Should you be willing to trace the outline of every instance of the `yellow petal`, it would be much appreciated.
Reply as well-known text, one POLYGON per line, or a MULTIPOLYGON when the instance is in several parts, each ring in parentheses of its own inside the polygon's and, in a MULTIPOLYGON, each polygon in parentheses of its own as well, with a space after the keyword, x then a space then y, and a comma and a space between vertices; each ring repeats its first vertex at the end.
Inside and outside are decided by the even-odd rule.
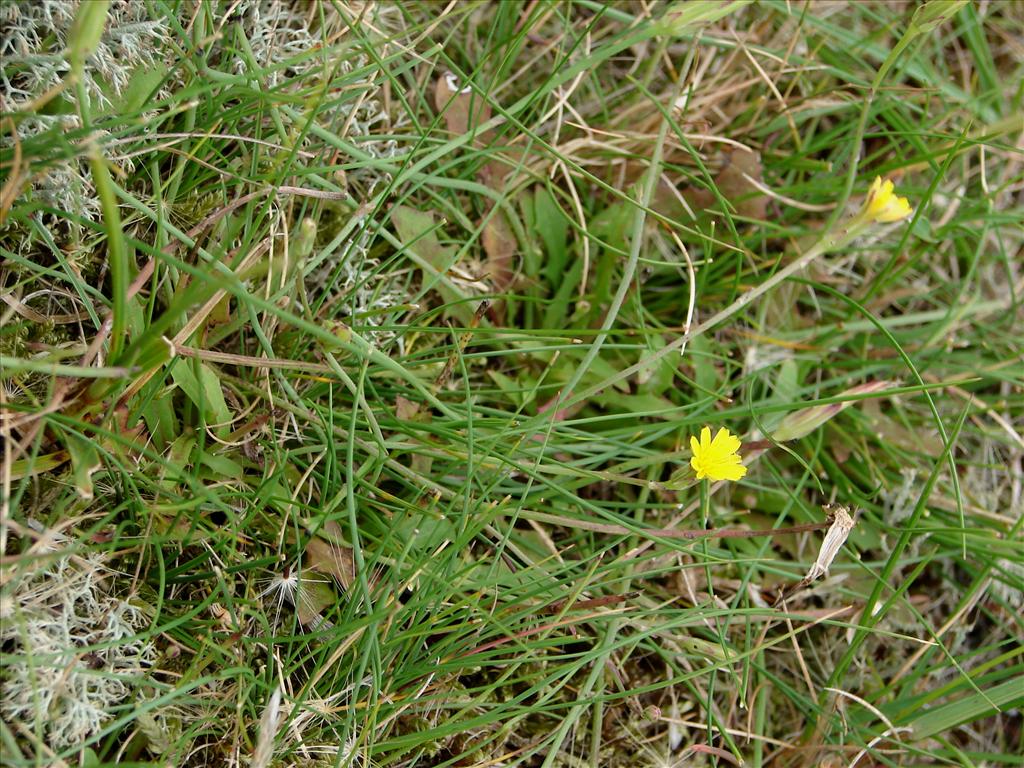
POLYGON ((747 467, 741 464, 718 468, 717 477, 714 479, 721 480, 737 481, 747 474, 747 467))
POLYGON ((690 444, 693 454, 690 460, 690 465, 695 472, 697 481, 709 478, 714 481, 739 479, 746 474, 746 468, 742 465, 740 456, 737 452, 741 445, 739 438, 731 434, 727 428, 720 428, 712 439, 711 428, 706 426, 701 429, 699 440, 696 436, 690 436, 690 444))
POLYGON ((716 435, 712 443, 712 447, 717 451, 724 453, 734 453, 741 447, 741 441, 736 437, 730 434, 728 429, 722 427, 716 435))
POLYGON ((901 197, 891 201, 881 213, 878 218, 880 222, 891 222, 900 220, 910 215, 913 212, 906 197, 901 197))
POLYGON ((906 217, 912 213, 912 209, 906 197, 896 197, 893 180, 876 177, 869 189, 860 213, 863 221, 885 223, 897 221, 906 217))

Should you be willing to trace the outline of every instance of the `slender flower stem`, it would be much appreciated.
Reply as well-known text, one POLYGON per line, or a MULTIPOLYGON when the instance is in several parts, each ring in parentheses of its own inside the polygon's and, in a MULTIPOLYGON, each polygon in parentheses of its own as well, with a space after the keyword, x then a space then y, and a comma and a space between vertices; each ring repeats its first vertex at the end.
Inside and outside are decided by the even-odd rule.
POLYGON ((830 525, 829 521, 761 530, 725 529, 630 528, 625 526, 605 523, 600 523, 538 512, 531 512, 528 519, 567 527, 615 535, 633 535, 650 540, 663 539, 671 539, 694 540, 706 538, 712 539, 772 537, 827 529, 830 525))

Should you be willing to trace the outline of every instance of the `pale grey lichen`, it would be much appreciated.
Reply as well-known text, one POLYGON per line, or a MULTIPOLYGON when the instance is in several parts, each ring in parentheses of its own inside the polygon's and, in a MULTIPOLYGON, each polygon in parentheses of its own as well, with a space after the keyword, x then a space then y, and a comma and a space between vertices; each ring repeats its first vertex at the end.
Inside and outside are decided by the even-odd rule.
MULTIPOLYGON (((3 62, 0 78, 0 94, 5 110, 16 112, 28 102, 61 82, 70 70, 66 49, 79 4, 76 0, 36 0, 23 3, 16 2, 0 4, 0 58, 3 62)), ((111 94, 120 97, 140 68, 155 66, 163 57, 162 51, 170 36, 170 27, 167 18, 151 18, 149 5, 133 0, 115 0, 110 5, 103 34, 95 50, 87 62, 83 84, 92 104, 102 108, 111 105, 111 94)))
MULTIPOLYGON (((962 478, 962 487, 965 495, 973 504, 1001 515, 1012 525, 1018 522, 1022 514, 1021 491, 1024 486, 1021 453, 1018 449, 1001 444, 993 438, 983 437, 970 455, 978 457, 978 461, 967 466, 962 478)), ((1010 558, 1000 558, 995 561, 991 590, 1013 608, 1019 611, 1024 609, 1024 567, 1010 558)), ((1011 423, 1007 414, 1006 423, 1011 423)))
POLYGON ((157 656, 152 642, 137 635, 147 621, 142 611, 130 602, 108 593, 106 583, 110 574, 99 555, 82 558, 69 554, 62 537, 54 536, 54 554, 40 553, 37 568, 13 575, 0 598, 0 640, 7 646, 2 669, 3 688, 0 710, 9 722, 20 722, 43 734, 50 749, 57 751, 87 742, 130 700, 157 656))
MULTIPOLYGON (((34 2, 0 3, 0 105, 4 112, 14 115, 17 138, 4 134, 0 141, 5 147, 46 134, 64 134, 81 126, 79 119, 69 102, 53 114, 43 114, 37 109, 29 111, 30 103, 62 84, 70 70, 67 46, 79 4, 76 0, 38 0, 34 2)), ((114 100, 123 95, 137 74, 162 62, 170 31, 168 19, 161 17, 151 18, 148 4, 131 0, 115 0, 110 6, 104 31, 94 52, 87 60, 82 85, 94 112, 111 108, 114 100)), ((54 163, 33 175, 32 186, 40 201, 58 210, 92 221, 99 219, 100 205, 85 160, 80 155, 54 163)), ((49 102, 51 107, 73 97, 68 89, 49 102)), ((67 220, 75 235, 81 235, 73 221, 67 220)), ((102 134, 92 136, 92 141, 102 143, 102 134)))
MULTIPOLYGON (((278 0, 243 0, 235 10, 234 16, 241 20, 241 27, 247 38, 256 64, 266 69, 266 84, 273 89, 280 84, 285 70, 291 69, 294 74, 303 73, 313 67, 322 66, 323 62, 312 56, 293 63, 288 67, 278 66, 314 49, 320 43, 310 29, 306 16, 296 12, 300 5, 294 5, 278 0)), ((241 74, 247 71, 247 63, 242 57, 234 62, 235 71, 241 74)))
POLYGON ((912 467, 904 467, 899 470, 902 480, 898 487, 892 488, 885 486, 881 491, 881 497, 888 511, 887 520, 891 525, 896 525, 905 521, 910 517, 917 502, 920 490, 919 473, 917 469, 912 467))
MULTIPOLYGON (((303 3, 289 3, 282 0, 244 0, 235 8, 232 18, 238 19, 260 71, 261 85, 270 88, 289 88, 289 80, 298 88, 308 89, 312 82, 332 71, 336 81, 344 82, 344 90, 336 96, 327 95, 317 114, 318 124, 350 139, 358 136, 358 146, 373 159, 389 159, 397 155, 397 143, 390 139, 372 139, 375 130, 392 127, 379 97, 380 87, 375 79, 380 73, 366 55, 354 51, 342 61, 336 61, 337 54, 332 52, 330 62, 314 52, 328 50, 322 38, 329 36, 329 29, 310 26, 320 20, 319 14, 309 14, 310 6, 303 3)), ((391 180, 389 174, 365 162, 347 172, 346 182, 361 185, 360 193, 371 196, 377 186, 391 180)), ((375 4, 369 11, 370 28, 375 27, 375 20, 391 18, 386 4, 375 4)), ((241 75, 250 72, 249 64, 241 57, 234 62, 234 70, 241 75)), ((320 142, 307 134, 304 140, 305 146, 312 147, 320 142)), ((335 11, 332 6, 324 6, 329 25, 335 11)))
MULTIPOLYGON (((307 7, 278 0, 244 0, 235 11, 266 87, 289 89, 289 77, 297 88, 308 89, 311 83, 328 71, 334 71, 334 82, 344 83, 343 89, 330 89, 316 113, 316 123, 357 146, 367 156, 359 160, 341 154, 337 161, 350 167, 335 174, 352 198, 367 201, 393 179, 384 166, 399 153, 397 142, 387 138, 374 138, 375 134, 389 133, 394 127, 383 105, 378 69, 372 66, 368 56, 354 51, 342 61, 328 64, 313 51, 323 48, 323 37, 329 37, 329 29, 310 26, 321 22, 319 15, 301 12, 307 7)), ((368 256, 375 234, 364 214, 357 214, 358 219, 348 238, 314 259, 315 264, 306 274, 306 288, 315 296, 336 277, 328 304, 337 304, 351 324, 371 327, 366 336, 380 347, 397 341, 400 347, 402 339, 389 330, 371 330, 389 322, 388 310, 409 300, 406 292, 391 275, 380 275, 378 262, 368 256)), ((395 18, 385 3, 365 9, 370 28, 394 26, 395 18)), ((303 139, 303 147, 312 151, 323 150, 323 141, 308 131, 303 139)), ((332 7, 324 7, 327 27, 344 25, 332 7)), ((249 70, 240 59, 234 66, 240 74, 249 70)))
POLYGON ((400 354, 404 354, 403 338, 392 331, 382 327, 389 319, 388 311, 408 301, 408 294, 396 283, 394 275, 379 270, 379 261, 367 256, 371 238, 370 233, 364 229, 346 246, 347 253, 332 254, 312 282, 321 286, 334 269, 338 268, 338 281, 334 296, 343 297, 339 302, 339 307, 351 324, 364 327, 361 333, 381 349, 395 342, 400 354))

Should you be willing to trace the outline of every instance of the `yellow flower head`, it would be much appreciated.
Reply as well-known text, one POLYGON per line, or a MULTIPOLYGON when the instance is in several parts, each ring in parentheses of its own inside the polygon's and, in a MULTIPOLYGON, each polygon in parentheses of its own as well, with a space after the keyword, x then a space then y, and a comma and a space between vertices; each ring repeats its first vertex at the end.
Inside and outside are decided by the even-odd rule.
POLYGON ((698 480, 706 478, 716 481, 724 480, 737 481, 746 474, 747 469, 741 462, 741 458, 738 451, 742 442, 735 436, 730 434, 727 428, 721 428, 712 441, 710 428, 705 426, 701 429, 700 440, 693 436, 690 437, 690 443, 693 453, 690 463, 695 472, 698 480))
POLYGON ((860 214, 865 220, 884 223, 893 222, 903 219, 912 214, 912 209, 906 197, 897 197, 894 193, 894 183, 888 179, 883 181, 880 177, 876 177, 869 190, 860 214))

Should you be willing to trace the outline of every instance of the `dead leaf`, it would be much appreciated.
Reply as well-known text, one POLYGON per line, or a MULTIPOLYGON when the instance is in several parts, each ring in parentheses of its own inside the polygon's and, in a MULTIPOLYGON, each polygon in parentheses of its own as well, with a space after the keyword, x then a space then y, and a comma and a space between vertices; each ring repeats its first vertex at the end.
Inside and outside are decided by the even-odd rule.
POLYGON ((396 396, 396 418, 401 421, 411 421, 415 419, 419 411, 419 405, 408 399, 400 395, 396 396))
POLYGON ((487 258, 487 271, 489 280, 494 286, 497 291, 503 291, 511 285, 514 273, 514 260, 518 247, 518 243, 510 225, 503 211, 497 211, 490 218, 483 230, 482 241, 487 258))
MULTIPOLYGON (((714 178, 714 183, 722 197, 731 204, 736 214, 743 217, 763 220, 766 215, 767 198, 750 179, 760 183, 763 177, 763 168, 760 155, 757 151, 737 150, 723 154, 723 166, 714 178)), ((698 188, 689 188, 682 190, 683 197, 695 211, 720 208, 720 204, 717 196, 708 189, 698 188)))
MULTIPOLYGON (((421 411, 419 405, 399 395, 396 398, 396 417, 403 421, 414 421, 424 423, 429 423, 431 419, 430 411, 421 411)), ((432 463, 431 457, 420 453, 413 453, 411 459, 411 469, 421 476, 429 476, 432 463)))
POLYGON ((337 523, 330 521, 325 523, 322 530, 326 538, 312 536, 306 544, 306 568, 328 575, 333 576, 338 583, 347 590, 355 579, 355 565, 351 548, 335 543, 342 539, 342 531, 337 523))
POLYGON ((428 477, 431 475, 432 463, 433 460, 431 456, 420 453, 413 453, 411 458, 410 469, 421 477, 428 477))
POLYGON ((436 80, 434 101, 436 109, 443 115, 449 131, 459 136, 487 121, 491 115, 490 107, 482 96, 474 92, 471 86, 461 87, 457 77, 452 72, 447 72, 436 80))
POLYGON ((424 275, 424 282, 433 285, 447 305, 446 313, 467 324, 472 316, 472 308, 463 300, 467 297, 453 282, 447 274, 455 265, 456 257, 455 248, 441 245, 435 231, 436 227, 432 213, 420 211, 405 205, 396 205, 391 212, 391 218, 397 233, 411 259, 419 266, 424 275))
MULTIPOLYGON (((460 136, 475 131, 491 118, 491 109, 483 95, 475 91, 472 86, 462 87, 453 73, 447 72, 436 80, 434 97, 436 110, 443 115, 449 132, 460 136)), ((503 292, 511 285, 514 274, 514 258, 519 246, 505 213, 501 211, 494 213, 489 209, 483 214, 487 222, 483 227, 482 242, 487 258, 488 281, 495 291, 503 292)), ((477 174, 478 181, 490 188, 500 192, 504 187, 511 165, 496 157, 483 164, 477 174)), ((495 133, 492 129, 473 135, 473 145, 478 148, 489 147, 494 141, 495 133)), ((495 306, 494 311, 501 321, 500 307, 495 306)))
POLYGON ((848 509, 840 505, 826 505, 826 509, 831 519, 831 524, 822 542, 818 557, 803 581, 808 584, 827 574, 829 568, 854 526, 855 522, 848 509))
POLYGON ((763 178, 763 171, 760 154, 756 152, 736 151, 727 156, 727 164, 716 178, 716 183, 722 193, 735 207, 738 215, 763 221, 766 215, 767 198, 751 180, 761 182, 763 178))
POLYGON ((490 160, 481 167, 477 174, 477 180, 489 188, 502 193, 508 186, 515 186, 509 179, 509 175, 521 162, 521 155, 525 152, 520 148, 508 148, 499 153, 495 153, 496 159, 490 160))
POLYGON ((317 627, 323 619, 323 611, 336 602, 337 596, 328 581, 323 579, 304 575, 300 579, 296 590, 295 609, 300 623, 305 626, 311 624, 317 627))
POLYGON ((827 574, 830 566, 847 539, 855 524, 855 520, 846 507, 836 504, 826 504, 823 508, 827 514, 830 526, 824 537, 816 560, 802 580, 779 594, 773 604, 777 605, 827 574))

